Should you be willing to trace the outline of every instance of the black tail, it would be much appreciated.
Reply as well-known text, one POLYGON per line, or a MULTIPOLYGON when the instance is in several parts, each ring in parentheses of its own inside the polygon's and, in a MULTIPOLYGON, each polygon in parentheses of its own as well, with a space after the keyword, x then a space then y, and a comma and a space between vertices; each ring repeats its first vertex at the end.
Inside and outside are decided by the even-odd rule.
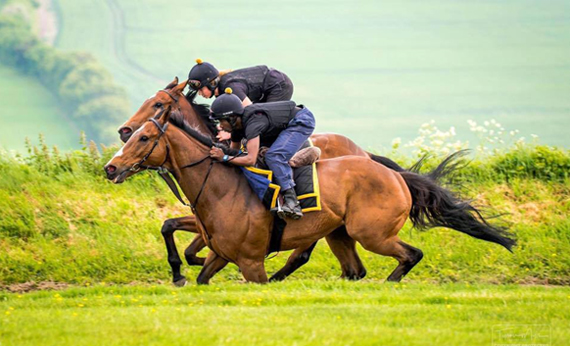
POLYGON ((428 174, 424 175, 408 171, 400 172, 406 183, 412 196, 412 208, 410 212, 410 218, 414 226, 419 229, 425 229, 435 227, 447 227, 469 235, 476 238, 500 244, 510 251, 516 243, 512 234, 503 227, 489 224, 478 209, 471 205, 469 201, 463 200, 450 191, 438 185, 438 181, 458 168, 457 159, 464 155, 465 151, 460 151, 449 156, 436 168, 428 174))
POLYGON ((369 152, 367 152, 367 153, 372 160, 385 166, 397 172, 404 172, 407 170, 402 167, 392 160, 386 157, 376 155, 369 152))

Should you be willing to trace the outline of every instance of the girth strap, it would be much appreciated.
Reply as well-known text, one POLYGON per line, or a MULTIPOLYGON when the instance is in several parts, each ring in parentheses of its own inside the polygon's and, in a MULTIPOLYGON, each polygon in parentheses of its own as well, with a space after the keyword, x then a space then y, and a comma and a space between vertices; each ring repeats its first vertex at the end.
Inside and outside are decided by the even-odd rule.
POLYGON ((273 226, 270 235, 269 248, 268 246, 267 255, 268 255, 274 252, 279 252, 281 248, 281 242, 282 238, 287 222, 279 217, 273 216, 274 218, 273 226))

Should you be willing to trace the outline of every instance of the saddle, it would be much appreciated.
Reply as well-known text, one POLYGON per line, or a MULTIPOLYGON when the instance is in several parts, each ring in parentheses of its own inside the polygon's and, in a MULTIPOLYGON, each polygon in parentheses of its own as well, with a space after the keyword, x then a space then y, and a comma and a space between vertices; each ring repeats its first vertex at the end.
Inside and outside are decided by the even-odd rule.
MULTIPOLYGON (((304 213, 321 210, 320 193, 316 168, 316 162, 320 156, 321 152, 319 148, 313 146, 311 141, 309 139, 291 159, 289 163, 293 169, 293 176, 295 183, 295 190, 302 209, 304 213)), ((276 210, 278 203, 280 186, 272 182, 273 172, 269 170, 265 162, 265 155, 269 148, 262 147, 255 167, 240 167, 251 187, 261 200, 264 206, 270 210, 276 210)), ((274 219, 267 254, 280 250, 281 240, 286 225, 286 221, 274 216, 274 219)))

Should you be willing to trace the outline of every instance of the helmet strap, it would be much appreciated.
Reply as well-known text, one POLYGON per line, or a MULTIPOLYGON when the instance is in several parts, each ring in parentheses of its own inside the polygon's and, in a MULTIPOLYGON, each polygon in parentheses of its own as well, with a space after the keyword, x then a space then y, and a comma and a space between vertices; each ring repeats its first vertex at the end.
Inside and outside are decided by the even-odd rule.
POLYGON ((219 77, 217 77, 211 81, 207 83, 207 88, 211 91, 212 97, 216 96, 215 93, 216 88, 217 90, 219 77))
POLYGON ((234 114, 233 116, 229 116, 228 121, 232 127, 232 131, 233 130, 236 128, 236 124, 237 118, 238 116, 234 114))

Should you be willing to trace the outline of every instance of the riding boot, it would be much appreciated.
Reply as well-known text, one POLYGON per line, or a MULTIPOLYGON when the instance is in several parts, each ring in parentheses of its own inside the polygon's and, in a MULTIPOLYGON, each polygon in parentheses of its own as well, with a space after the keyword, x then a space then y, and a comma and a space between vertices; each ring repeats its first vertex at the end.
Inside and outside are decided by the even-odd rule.
POLYGON ((300 204, 298 200, 294 188, 283 191, 284 202, 282 208, 285 215, 295 220, 300 219, 303 215, 300 204))

